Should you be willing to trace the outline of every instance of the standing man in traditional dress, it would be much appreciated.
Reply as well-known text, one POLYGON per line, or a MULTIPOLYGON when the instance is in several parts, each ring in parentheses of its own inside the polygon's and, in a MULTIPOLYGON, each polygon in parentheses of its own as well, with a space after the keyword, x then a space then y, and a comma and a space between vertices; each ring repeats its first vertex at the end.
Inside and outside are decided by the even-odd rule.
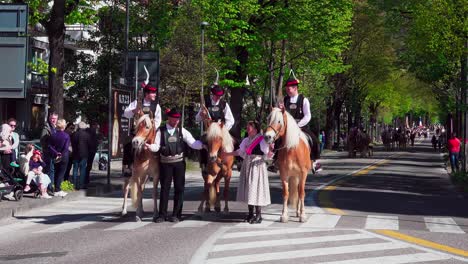
MULTIPOLYGON (((284 97, 284 101, 279 103, 279 107, 286 110, 295 120, 303 132, 307 134, 311 137, 312 141, 310 156, 311 160, 316 161, 319 157, 320 152, 320 148, 318 139, 314 133, 309 129, 308 124, 311 119, 310 103, 308 99, 298 92, 299 80, 295 78, 295 77, 293 72, 287 81, 285 87, 287 95, 284 97)), ((277 172, 278 169, 276 163, 276 159, 274 159, 274 164, 267 169, 273 172, 277 172)), ((319 169, 319 165, 314 163, 312 167, 313 172, 319 169)), ((275 144, 275 149, 279 148, 279 144, 275 144)))
POLYGON ((160 151, 160 180, 161 186, 159 212, 159 216, 152 220, 158 224, 167 220, 171 222, 179 222, 181 219, 184 199, 185 175, 186 164, 184 159, 185 153, 185 147, 184 142, 191 148, 200 150, 203 146, 202 142, 194 139, 190 132, 179 126, 181 113, 174 108, 167 112, 168 120, 166 125, 160 127, 156 134, 154 144, 146 144, 146 148, 154 152, 160 151), (167 219, 167 211, 170 189, 172 181, 174 182, 174 204, 172 216, 167 219))

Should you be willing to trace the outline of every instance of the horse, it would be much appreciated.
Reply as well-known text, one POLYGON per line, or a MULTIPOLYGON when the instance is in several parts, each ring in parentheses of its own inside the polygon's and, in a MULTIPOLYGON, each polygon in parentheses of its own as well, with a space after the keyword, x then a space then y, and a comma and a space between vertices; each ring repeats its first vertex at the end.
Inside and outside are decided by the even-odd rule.
POLYGON ((350 130, 348 137, 348 149, 349 153, 348 157, 356 157, 356 152, 360 152, 362 154, 359 156, 364 157, 371 156, 371 152, 369 148, 369 144, 371 143, 370 137, 364 132, 359 129, 355 128, 354 128, 350 130))
POLYGON ((150 144, 154 143, 157 128, 155 126, 154 122, 147 113, 137 118, 135 137, 132 139, 133 157, 132 175, 124 188, 124 200, 122 208, 122 214, 123 216, 127 214, 127 198, 129 189, 130 189, 132 204, 136 209, 136 215, 135 220, 140 222, 143 215, 143 204, 142 204, 144 188, 149 176, 153 176, 153 189, 154 211, 153 217, 158 217, 157 196, 157 190, 159 178, 159 158, 149 150, 145 148, 145 143, 150 144))
POLYGON ((232 169, 235 158, 231 156, 221 158, 221 154, 224 152, 232 152, 234 149, 234 141, 228 130, 224 127, 222 123, 214 122, 207 122, 206 125, 207 129, 206 134, 207 149, 209 157, 206 169, 207 173, 203 175, 205 186, 198 212, 203 212, 203 205, 205 202, 205 211, 210 212, 213 206, 216 212, 221 212, 220 180, 223 179, 225 184, 223 193, 225 204, 223 212, 228 214, 229 210, 228 204, 229 196, 229 187, 232 174, 232 169))
POLYGON ((391 149, 391 144, 392 138, 391 131, 390 131, 387 129, 385 129, 382 133, 381 138, 382 136, 382 141, 384 145, 386 151, 390 151, 391 149))
POLYGON ((283 209, 280 221, 284 223, 288 222, 288 201, 296 210, 296 217, 299 217, 299 222, 305 222, 306 216, 304 203, 305 193, 305 184, 307 179, 308 173, 312 166, 310 156, 311 146, 309 146, 307 135, 301 130, 292 116, 286 110, 274 107, 268 118, 268 126, 264 133, 264 139, 266 143, 271 144, 281 137, 282 145, 278 150, 278 164, 283 190, 283 209))

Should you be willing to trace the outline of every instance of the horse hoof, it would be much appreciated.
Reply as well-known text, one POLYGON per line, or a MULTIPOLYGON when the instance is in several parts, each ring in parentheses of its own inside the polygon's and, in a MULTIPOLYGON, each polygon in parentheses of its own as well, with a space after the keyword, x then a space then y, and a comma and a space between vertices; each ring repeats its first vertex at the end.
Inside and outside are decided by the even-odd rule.
POLYGON ((226 208, 224 208, 223 213, 225 214, 229 214, 229 210, 226 206, 226 208))
POLYGON ((303 223, 307 220, 305 215, 299 217, 299 222, 303 223))
POLYGON ((122 218, 123 217, 127 215, 127 211, 122 211, 121 214, 122 218))
POLYGON ((214 208, 216 213, 220 213, 221 212, 221 208, 220 207, 216 207, 214 208))
POLYGON ((206 207, 205 209, 205 213, 210 213, 211 211, 210 207, 206 207))
POLYGON ((203 207, 199 207, 198 209, 198 213, 203 213, 203 207))
POLYGON ((288 217, 282 216, 280 218, 280 222, 283 223, 287 223, 288 221, 288 217))
POLYGON ((141 222, 142 221, 141 217, 137 216, 135 218, 135 222, 141 222))

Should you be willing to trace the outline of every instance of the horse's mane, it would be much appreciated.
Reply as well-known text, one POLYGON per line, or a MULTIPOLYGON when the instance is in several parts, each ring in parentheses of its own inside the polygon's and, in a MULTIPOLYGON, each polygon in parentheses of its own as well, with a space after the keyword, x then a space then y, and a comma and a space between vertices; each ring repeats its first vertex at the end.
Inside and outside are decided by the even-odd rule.
MULTIPOLYGON (((139 128, 141 123, 144 122, 147 129, 150 129, 150 131, 146 137, 145 138, 145 143, 152 144, 154 143, 156 133, 156 129, 153 124, 153 122, 147 113, 138 118, 136 125, 137 130, 139 128)), ((144 144, 138 146, 135 152, 135 154, 137 153, 141 153, 143 149, 144 145, 144 144)), ((138 131, 136 131, 136 134, 138 134, 138 131)))
POLYGON ((233 139, 229 132, 225 126, 221 127, 218 123, 214 122, 212 122, 208 128, 207 131, 207 140, 210 141, 214 139, 214 138, 218 138, 221 137, 222 139, 222 144, 224 151, 228 152, 232 152, 234 149, 234 144, 233 139))
POLYGON ((151 128, 153 123, 152 124, 151 119, 148 114, 145 114, 143 115, 137 120, 136 127, 139 127, 140 123, 144 121, 145 121, 145 123, 147 127, 147 128, 151 128), (149 126, 151 127, 148 127, 149 126))
MULTIPOLYGON (((287 149, 295 148, 299 143, 301 138, 308 146, 307 137, 301 130, 292 116, 287 112, 285 113, 287 120, 287 126, 285 138, 286 138, 285 145, 287 149)), ((273 108, 272 111, 268 117, 269 125, 280 123, 284 127, 283 112, 278 108, 273 108)))

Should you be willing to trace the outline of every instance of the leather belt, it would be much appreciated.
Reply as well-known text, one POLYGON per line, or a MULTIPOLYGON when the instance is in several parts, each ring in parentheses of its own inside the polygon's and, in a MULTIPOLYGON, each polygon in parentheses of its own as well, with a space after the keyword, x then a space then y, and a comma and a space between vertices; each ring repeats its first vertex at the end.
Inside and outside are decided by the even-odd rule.
POLYGON ((167 156, 161 155, 160 158, 160 162, 163 163, 174 163, 179 162, 184 160, 184 156, 183 153, 172 156, 167 156))

